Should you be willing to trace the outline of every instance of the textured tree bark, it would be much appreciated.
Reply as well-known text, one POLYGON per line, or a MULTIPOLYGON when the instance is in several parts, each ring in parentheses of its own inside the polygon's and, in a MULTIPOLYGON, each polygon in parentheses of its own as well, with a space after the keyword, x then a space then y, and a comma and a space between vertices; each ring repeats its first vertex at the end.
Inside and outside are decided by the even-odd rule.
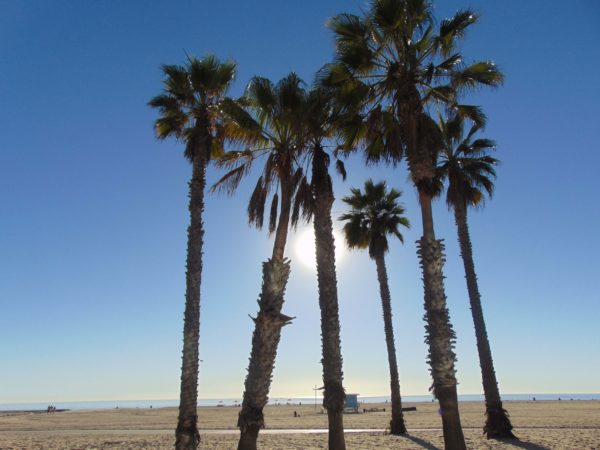
POLYGON ((484 430, 488 438, 504 438, 517 439, 512 432, 513 427, 510 421, 507 411, 503 408, 493 363, 491 351, 482 309, 481 301, 472 253, 472 247, 468 227, 466 205, 462 204, 453 205, 458 233, 458 238, 465 270, 465 275, 474 325, 478 352, 480 363, 486 407, 486 414, 487 418, 484 430))
POLYGON ((199 365, 199 335, 200 313, 200 294, 202 263, 203 229, 204 192, 207 160, 204 154, 196 154, 193 160, 192 169, 192 178, 189 184, 190 200, 189 204, 190 222, 188 233, 186 285, 186 298, 185 305, 180 398, 179 412, 175 448, 179 450, 195 450, 201 442, 197 424, 198 373, 199 365))
POLYGON ((241 410, 238 419, 238 426, 240 430, 239 450, 255 450, 260 429, 264 427, 264 420, 263 409, 267 402, 282 327, 290 323, 293 319, 281 313, 284 300, 285 291, 290 271, 290 262, 284 259, 284 253, 287 237, 291 205, 291 188, 287 182, 282 181, 282 192, 281 209, 278 219, 272 258, 263 264, 263 279, 261 292, 258 303, 259 311, 256 318, 253 318, 255 325, 252 341, 252 347, 241 410))
POLYGON ((381 297, 384 323, 384 328, 387 348, 390 377, 392 416, 390 423, 390 430, 391 434, 398 435, 406 434, 407 432, 402 411, 399 379, 393 330, 391 301, 385 259, 383 253, 375 256, 376 265, 381 297))
POLYGON ((406 157, 413 182, 418 189, 422 218, 423 236, 417 243, 423 276, 426 331, 426 341, 429 345, 429 360, 430 370, 433 380, 432 391, 439 402, 442 418, 445 446, 445 450, 466 450, 466 445, 461 427, 456 390, 455 363, 456 357, 453 351, 454 335, 447 310, 443 278, 443 265, 445 261, 443 254, 443 243, 436 239, 433 219, 431 190, 435 167, 432 149, 425 144, 426 138, 420 128, 418 120, 423 112, 419 93, 415 87, 399 105, 398 114, 406 124, 406 157))
POLYGON ((453 350, 455 335, 451 325, 446 302, 443 279, 443 265, 445 261, 442 241, 435 239, 431 206, 431 197, 419 188, 419 196, 423 219, 423 237, 417 242, 424 283, 424 299, 426 327, 426 340, 429 345, 429 361, 433 382, 432 390, 439 402, 441 411, 444 434, 445 450, 467 450, 461 426, 457 398, 455 370, 455 364, 456 356, 453 350))
POLYGON ((240 429, 240 437, 238 449, 243 450, 256 449, 256 443, 260 429, 264 427, 263 409, 267 402, 276 355, 281 333, 281 328, 291 322, 292 318, 281 313, 285 291, 290 271, 290 263, 286 259, 282 262, 273 259, 263 263, 263 276, 262 291, 258 302, 260 308, 256 318, 253 318, 255 325, 252 341, 252 348, 242 405, 237 424, 240 429))
POLYGON ((328 444, 329 450, 346 450, 343 423, 343 410, 345 399, 345 392, 343 386, 343 379, 339 314, 335 257, 335 249, 331 216, 331 210, 334 199, 331 182, 328 172, 324 152, 318 148, 313 156, 312 180, 315 200, 314 221, 319 302, 321 313, 322 354, 324 392, 324 406, 327 410, 329 427, 328 444))

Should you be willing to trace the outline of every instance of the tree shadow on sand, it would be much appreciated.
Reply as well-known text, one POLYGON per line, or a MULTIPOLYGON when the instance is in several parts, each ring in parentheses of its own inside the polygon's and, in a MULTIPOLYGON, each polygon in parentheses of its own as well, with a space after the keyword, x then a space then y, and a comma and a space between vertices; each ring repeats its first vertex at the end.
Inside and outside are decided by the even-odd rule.
MULTIPOLYGON (((518 440, 506 439, 495 439, 496 441, 504 443, 509 445, 515 448, 519 448, 529 450, 550 450, 549 448, 530 442, 518 440)), ((429 442, 423 439, 413 436, 409 435, 405 435, 401 436, 413 442, 418 445, 422 448, 428 450, 441 450, 429 442)))
POLYGON ((537 444, 530 442, 520 440, 506 439, 496 439, 496 441, 501 442, 505 444, 509 444, 513 447, 520 448, 528 450, 551 450, 547 447, 541 446, 537 444))
POLYGON ((402 437, 412 441, 416 444, 420 445, 423 449, 430 450, 440 450, 439 448, 433 445, 429 442, 423 439, 410 435, 403 435, 402 437))

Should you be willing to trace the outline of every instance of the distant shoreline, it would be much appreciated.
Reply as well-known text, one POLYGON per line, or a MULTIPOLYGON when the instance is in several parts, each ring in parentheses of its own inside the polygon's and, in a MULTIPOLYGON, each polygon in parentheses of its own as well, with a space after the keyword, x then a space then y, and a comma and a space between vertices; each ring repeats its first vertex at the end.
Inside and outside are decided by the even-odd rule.
MULTIPOLYGON (((176 398, 166 400, 130 400, 63 402, 51 402, 58 408, 57 412, 71 410, 137 409, 178 407, 179 402, 176 398)), ((503 402, 522 401, 532 401, 535 397, 535 401, 567 401, 600 400, 600 394, 576 394, 507 394, 502 396, 503 402)), ((0 403, 0 413, 47 412, 48 403, 36 402, 34 403, 0 403)), ((315 405, 315 397, 300 397, 284 398, 277 397, 269 399, 269 405, 315 405)), ((241 399, 199 399, 197 407, 209 407, 224 406, 235 407, 241 405, 241 399)), ((403 403, 431 403, 433 398, 431 395, 408 395, 402 397, 403 403)), ((359 396, 359 402, 364 403, 382 403, 391 402, 388 396, 359 396)), ((473 394, 459 395, 459 402, 475 402, 484 401, 483 395, 473 394)), ((322 405, 322 397, 316 397, 316 405, 322 405)))
MULTIPOLYGON (((43 413, 50 414, 47 409, 31 409, 27 410, 23 409, 21 410, 17 409, 13 410, 4 410, 0 409, 0 413, 4 415, 19 414, 26 414, 30 413, 37 414, 41 414, 43 413)), ((57 409, 51 412, 54 413, 58 413, 63 412, 70 411, 70 409, 57 409)))

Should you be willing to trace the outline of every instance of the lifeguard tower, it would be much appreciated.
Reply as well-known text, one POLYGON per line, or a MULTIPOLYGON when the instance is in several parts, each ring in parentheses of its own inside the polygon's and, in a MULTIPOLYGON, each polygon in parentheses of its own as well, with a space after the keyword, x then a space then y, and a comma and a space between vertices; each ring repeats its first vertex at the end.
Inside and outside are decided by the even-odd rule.
POLYGON ((344 412, 347 413, 358 413, 359 411, 358 394, 354 393, 350 393, 352 394, 346 394, 346 396, 344 406, 344 412))

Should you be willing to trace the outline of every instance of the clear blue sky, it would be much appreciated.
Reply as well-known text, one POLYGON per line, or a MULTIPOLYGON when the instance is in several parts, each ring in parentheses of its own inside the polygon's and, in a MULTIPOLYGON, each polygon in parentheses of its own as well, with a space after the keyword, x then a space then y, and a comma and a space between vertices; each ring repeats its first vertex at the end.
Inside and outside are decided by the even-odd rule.
MULTIPOLYGON (((179 386, 189 168, 178 143, 155 141, 152 126, 155 114, 145 103, 161 90, 160 63, 183 63, 185 51, 199 57, 209 52, 238 61, 239 71, 232 95, 239 95, 253 74, 277 80, 293 69, 310 83, 315 71, 333 56, 332 36, 323 23, 336 12, 359 12, 363 3, 356 1, 165 2, 161 1, 0 1, 0 291, 0 402, 177 398, 179 386)), ((496 195, 483 211, 471 214, 471 233, 490 339, 501 389, 504 393, 600 392, 599 270, 598 141, 600 6, 595 0, 569 1, 436 1, 437 18, 447 17, 460 8, 473 6, 483 17, 468 34, 463 51, 467 61, 493 58, 506 74, 505 87, 473 96, 490 117, 485 135, 496 140, 501 161, 496 195)), ((262 263, 272 246, 265 233, 247 227, 245 209, 253 176, 234 197, 210 196, 207 200, 202 306, 200 398, 241 397, 253 324, 262 263)), ((370 176, 404 190, 404 200, 414 228, 405 234, 406 245, 393 244, 388 259, 402 393, 425 394, 431 382, 425 361, 422 285, 413 243, 419 238, 420 220, 416 198, 404 169, 364 168, 359 156, 348 161, 349 180, 334 183, 338 200, 370 176)), ((337 265, 346 389, 366 395, 387 395, 388 371, 375 268, 365 253, 351 253, 337 265)), ((321 379, 319 319, 315 275, 296 261, 292 235, 286 253, 294 260, 284 312, 298 318, 284 329, 272 385, 272 397, 309 396, 321 379)), ((446 286, 450 311, 457 335, 459 393, 481 393, 480 376, 463 272, 452 218, 441 201, 435 208, 436 232, 447 241, 446 286)), ((345 210, 339 200, 333 207, 336 217, 345 210)))

